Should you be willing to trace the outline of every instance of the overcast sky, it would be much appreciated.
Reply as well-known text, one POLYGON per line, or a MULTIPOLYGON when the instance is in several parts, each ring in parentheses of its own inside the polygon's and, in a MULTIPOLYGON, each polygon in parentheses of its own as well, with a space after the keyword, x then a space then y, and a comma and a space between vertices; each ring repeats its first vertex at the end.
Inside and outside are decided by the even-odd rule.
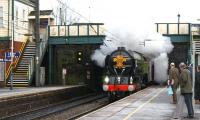
MULTIPOLYGON (((182 21, 180 22, 197 22, 197 19, 200 18, 200 1, 198 0, 61 0, 67 3, 70 7, 92 21, 92 22, 96 22, 113 23, 114 21, 121 22, 134 22, 143 21, 164 22, 177 22, 177 14, 179 13, 181 16, 180 20, 182 21)), ((39 9, 55 9, 58 4, 57 0, 40 0, 41 5, 39 9)))

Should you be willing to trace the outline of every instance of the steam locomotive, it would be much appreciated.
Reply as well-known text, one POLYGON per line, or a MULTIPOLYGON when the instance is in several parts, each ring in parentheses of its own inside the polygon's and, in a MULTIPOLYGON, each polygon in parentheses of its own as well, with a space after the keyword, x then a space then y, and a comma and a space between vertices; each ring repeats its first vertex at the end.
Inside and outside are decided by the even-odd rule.
POLYGON ((141 57, 140 58, 140 59, 135 59, 133 52, 128 51, 123 47, 119 47, 118 49, 114 51, 109 55, 107 55, 105 61, 106 75, 103 82, 103 90, 108 93, 109 99, 111 101, 113 101, 117 99, 133 93, 145 87, 146 87, 148 80, 148 61, 147 63, 144 59, 142 60, 141 58, 143 58, 141 55, 137 54, 141 57))

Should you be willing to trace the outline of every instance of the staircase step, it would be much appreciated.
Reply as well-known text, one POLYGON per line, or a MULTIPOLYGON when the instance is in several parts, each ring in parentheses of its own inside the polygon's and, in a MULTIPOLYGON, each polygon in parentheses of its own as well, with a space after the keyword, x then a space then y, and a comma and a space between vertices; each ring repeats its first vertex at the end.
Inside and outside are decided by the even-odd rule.
POLYGON ((27 70, 16 70, 15 73, 27 73, 27 70))
MULTIPOLYGON (((20 86, 25 87, 23 86, 28 86, 28 82, 24 82, 16 83, 13 82, 13 86, 20 86)), ((10 86, 10 83, 8 83, 7 86, 10 86)))
POLYGON ((25 62, 21 61, 18 66, 21 67, 25 66, 28 67, 30 62, 25 62))
POLYGON ((17 75, 13 75, 13 78, 20 79, 18 78, 23 79, 27 78, 26 79, 29 77, 27 76, 29 75, 19 75, 21 76, 17 75))
MULTIPOLYGON (((28 79, 26 78, 23 78, 19 79, 13 79, 13 82, 28 82, 28 79)), ((9 80, 8 82, 10 82, 9 80)))
POLYGON ((18 76, 23 77, 24 76, 28 76, 27 73, 15 73, 12 75, 17 77, 18 76))
MULTIPOLYGON (((20 78, 22 79, 13 79, 13 82, 28 82, 28 81, 27 77, 26 79, 24 78, 20 78)), ((8 84, 10 81, 9 79, 8 84)))
MULTIPOLYGON (((36 43, 34 42, 29 42, 26 46, 23 53, 21 57, 21 59, 17 66, 17 68, 16 68, 14 73, 13 74, 13 86, 22 87, 28 86, 29 84, 28 75, 29 71, 29 66, 31 61, 34 57, 36 54, 36 43)), ((7 85, 8 86, 10 86, 10 80, 8 80, 7 85)))
POLYGON ((19 66, 17 70, 27 70, 27 72, 29 68, 28 67, 28 66, 19 66))
MULTIPOLYGON (((28 87, 30 85, 26 84, 21 84, 23 83, 19 84, 13 84, 13 87, 28 87)), ((7 87, 10 87, 10 84, 7 84, 7 87)))

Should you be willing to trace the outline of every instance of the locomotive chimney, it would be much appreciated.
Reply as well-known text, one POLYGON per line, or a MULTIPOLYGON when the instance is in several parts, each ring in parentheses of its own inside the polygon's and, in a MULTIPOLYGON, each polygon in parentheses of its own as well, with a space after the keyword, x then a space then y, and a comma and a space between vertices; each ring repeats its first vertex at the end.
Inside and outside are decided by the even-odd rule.
POLYGON ((125 50, 125 47, 118 47, 118 50, 125 50))

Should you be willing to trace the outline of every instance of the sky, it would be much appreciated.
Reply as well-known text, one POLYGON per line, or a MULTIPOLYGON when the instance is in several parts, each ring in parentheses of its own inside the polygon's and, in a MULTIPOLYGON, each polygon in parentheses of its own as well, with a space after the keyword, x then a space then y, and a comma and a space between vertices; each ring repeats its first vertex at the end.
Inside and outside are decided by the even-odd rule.
MULTIPOLYGON (((134 23, 141 22, 149 22, 153 23, 160 22, 177 22, 178 20, 177 15, 180 14, 180 22, 198 22, 197 19, 200 19, 200 15, 199 13, 200 9, 199 5, 200 1, 198 0, 61 0, 62 2, 67 3, 68 6, 74 10, 79 13, 92 22, 101 22, 111 24, 125 23, 136 22, 134 23)), ((40 0, 40 5, 41 3, 40 9, 52 9, 56 10, 56 6, 58 6, 58 1, 60 0, 40 0)), ((72 15, 75 16, 79 17, 81 22, 82 21, 86 22, 88 21, 84 19, 75 14, 72 15)), ((72 12, 68 9, 68 13, 72 12)))

